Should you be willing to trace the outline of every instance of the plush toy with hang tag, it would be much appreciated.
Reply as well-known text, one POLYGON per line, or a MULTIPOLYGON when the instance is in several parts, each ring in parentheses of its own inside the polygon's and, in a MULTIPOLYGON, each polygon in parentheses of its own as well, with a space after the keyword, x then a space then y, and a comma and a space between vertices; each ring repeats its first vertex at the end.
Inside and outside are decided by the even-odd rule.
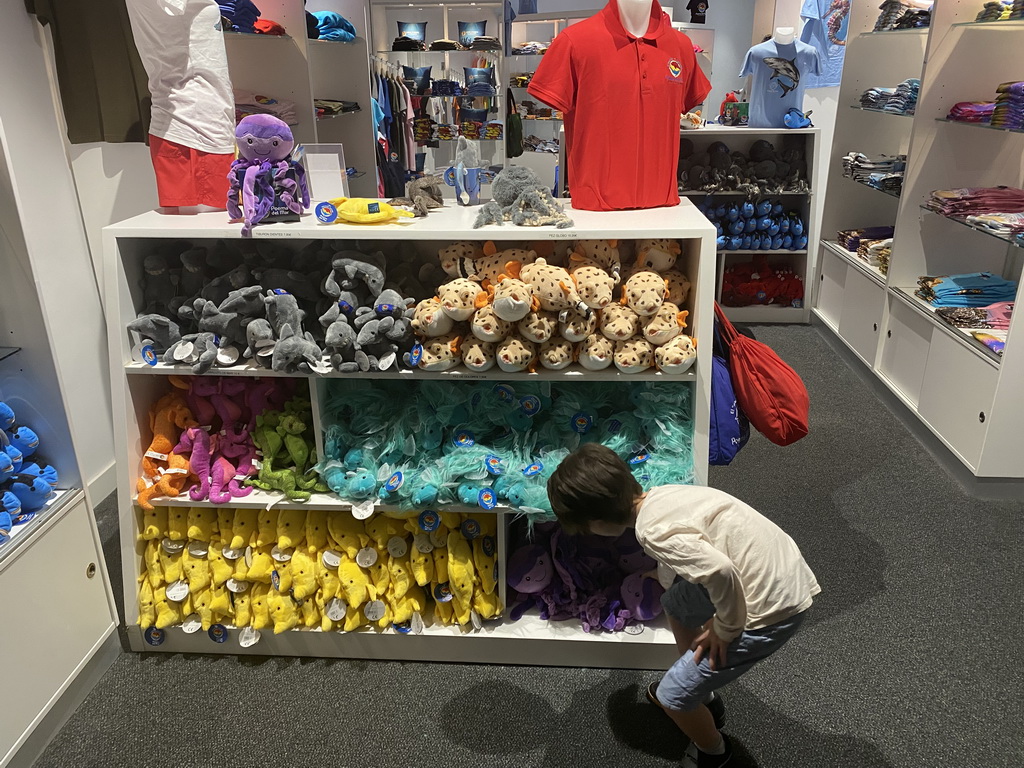
POLYGON ((542 309, 560 313, 560 319, 570 309, 575 309, 585 315, 589 315, 592 311, 579 295, 575 281, 565 268, 548 264, 544 258, 539 257, 532 263, 523 265, 517 262, 510 262, 507 266, 508 274, 515 278, 521 279, 530 286, 542 309))
POLYGON ((618 240, 582 240, 577 242, 569 256, 570 265, 570 271, 574 271, 578 268, 586 266, 596 266, 612 277, 614 284, 620 282, 621 262, 618 240))

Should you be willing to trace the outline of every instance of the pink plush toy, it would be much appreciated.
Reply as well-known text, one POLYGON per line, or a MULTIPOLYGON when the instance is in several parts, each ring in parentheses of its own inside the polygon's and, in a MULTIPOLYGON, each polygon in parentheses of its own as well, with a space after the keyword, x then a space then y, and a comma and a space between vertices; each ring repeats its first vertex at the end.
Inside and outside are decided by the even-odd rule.
POLYGON ((206 500, 210 494, 210 477, 212 454, 210 433, 199 427, 190 427, 182 432, 178 445, 173 449, 175 454, 184 455, 189 455, 189 470, 198 479, 198 484, 192 486, 189 490, 189 497, 194 501, 206 500))

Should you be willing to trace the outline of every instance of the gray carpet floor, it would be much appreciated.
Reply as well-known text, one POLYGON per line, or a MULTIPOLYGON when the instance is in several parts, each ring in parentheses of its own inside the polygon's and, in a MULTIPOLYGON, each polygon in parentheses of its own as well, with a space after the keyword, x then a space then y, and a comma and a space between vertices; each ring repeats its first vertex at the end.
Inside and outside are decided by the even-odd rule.
MULTIPOLYGON (((778 448, 756 435, 731 467, 712 469, 712 484, 742 498, 783 526, 797 540, 823 588, 808 625, 784 649, 725 690, 729 732, 739 745, 737 767, 990 768, 1024 765, 1021 617, 1024 613, 1024 503, 977 500, 963 490, 831 348, 816 328, 761 326, 754 330, 802 374, 812 396, 811 436, 789 448, 778 448)), ((687 743, 665 717, 643 702, 642 690, 652 675, 628 671, 268 658, 260 659, 123 653, 38 761, 37 766, 326 766, 668 766, 678 764, 687 743)), ((120 580, 112 500, 100 505, 100 524, 114 578, 120 580)))

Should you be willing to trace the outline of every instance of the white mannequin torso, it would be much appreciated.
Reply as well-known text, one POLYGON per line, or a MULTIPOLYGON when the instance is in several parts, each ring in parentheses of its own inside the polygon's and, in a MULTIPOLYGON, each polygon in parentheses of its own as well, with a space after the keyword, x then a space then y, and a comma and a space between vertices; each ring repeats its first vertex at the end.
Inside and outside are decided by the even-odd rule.
POLYGON ((786 45, 793 43, 795 39, 795 28, 791 27, 777 27, 773 39, 777 44, 786 45))
POLYGON ((618 0, 618 7, 620 20, 624 29, 634 37, 641 38, 646 34, 649 27, 652 4, 652 0, 618 0))

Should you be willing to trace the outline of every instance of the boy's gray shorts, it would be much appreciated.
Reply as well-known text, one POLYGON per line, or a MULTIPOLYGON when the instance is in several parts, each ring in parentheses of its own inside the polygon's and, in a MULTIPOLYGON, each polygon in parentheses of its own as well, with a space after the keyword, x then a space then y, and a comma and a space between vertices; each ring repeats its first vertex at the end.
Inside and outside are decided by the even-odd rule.
MULTIPOLYGON (((795 634, 809 613, 805 610, 784 621, 760 629, 746 630, 728 645, 726 666, 712 671, 707 657, 702 658, 699 664, 694 664, 692 651, 687 651, 668 671, 657 687, 657 697, 663 705, 671 709, 685 711, 693 709, 707 698, 709 694, 741 676, 758 662, 771 655, 795 634)), ((716 610, 703 586, 678 579, 662 597, 662 604, 666 613, 686 628, 696 630, 714 616, 716 610)))

